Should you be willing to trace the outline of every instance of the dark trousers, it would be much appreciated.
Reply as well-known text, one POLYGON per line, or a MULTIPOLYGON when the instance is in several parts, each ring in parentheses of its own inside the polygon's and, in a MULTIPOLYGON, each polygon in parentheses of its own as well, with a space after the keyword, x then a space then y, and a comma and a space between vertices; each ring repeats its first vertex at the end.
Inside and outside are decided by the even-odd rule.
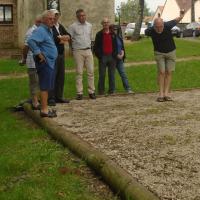
POLYGON ((109 88, 108 93, 114 93, 115 89, 115 68, 116 62, 112 55, 104 55, 99 61, 99 73, 98 90, 99 94, 104 94, 105 90, 105 83, 106 69, 108 66, 108 72, 109 88))
POLYGON ((49 99, 62 99, 63 97, 64 88, 65 74, 65 63, 64 54, 62 55, 58 55, 56 62, 55 69, 55 75, 54 90, 51 90, 49 93, 49 99))

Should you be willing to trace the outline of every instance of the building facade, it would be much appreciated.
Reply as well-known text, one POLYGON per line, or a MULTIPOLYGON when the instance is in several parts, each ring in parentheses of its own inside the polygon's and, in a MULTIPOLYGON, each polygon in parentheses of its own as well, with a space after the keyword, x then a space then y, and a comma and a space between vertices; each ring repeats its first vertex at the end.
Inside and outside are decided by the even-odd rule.
POLYGON ((34 17, 41 13, 45 10, 50 7, 55 8, 57 7, 60 11, 61 15, 61 22, 66 28, 72 23, 76 20, 75 13, 77 9, 81 8, 85 10, 87 15, 87 21, 93 24, 93 29, 94 35, 101 27, 101 21, 104 16, 111 18, 111 22, 114 22, 114 0, 79 0, 74 1, 66 0, 57 0, 53 1, 49 0, 0 0, 0 49, 9 48, 18 48, 22 46, 24 40, 24 36, 28 28, 34 23, 34 17))
MULTIPOLYGON (((182 19, 180 23, 187 24, 187 23, 191 23, 191 0, 166 0, 164 5, 162 6, 163 8, 161 12, 160 11, 161 17, 165 20, 163 21, 168 21, 173 19, 179 16, 180 10, 183 9, 185 10, 185 15, 183 19, 182 19)), ((195 3, 195 21, 200 21, 200 0, 196 0, 195 3)), ((155 13, 154 20, 157 16, 158 18, 158 14, 156 13, 155 13)), ((157 11, 159 8, 158 6, 158 8, 157 11)))

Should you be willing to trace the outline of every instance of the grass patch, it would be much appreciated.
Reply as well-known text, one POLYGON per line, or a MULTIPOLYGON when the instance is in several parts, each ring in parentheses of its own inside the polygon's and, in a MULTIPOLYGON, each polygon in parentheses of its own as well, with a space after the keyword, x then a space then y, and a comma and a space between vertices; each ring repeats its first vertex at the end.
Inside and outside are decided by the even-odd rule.
MULTIPOLYGON (((129 42, 125 44, 127 58, 126 61, 127 62, 143 61, 154 60, 153 48, 153 44, 152 43, 151 38, 145 38, 137 42, 129 42)), ((177 49, 177 56, 178 58, 185 57, 196 56, 200 56, 199 47, 200 49, 200 43, 193 41, 188 41, 181 39, 178 38, 177 40, 175 37, 175 41, 177 49)))
POLYGON ((14 73, 12 74, 21 73, 25 73, 27 69, 27 67, 25 66, 19 66, 18 61, 19 60, 9 59, 0 59, 0 73, 3 74, 14 73))
MULTIPOLYGON (((157 76, 157 69, 155 65, 141 65, 143 66, 138 66, 130 67, 126 68, 126 72, 129 80, 129 82, 134 91, 139 92, 154 92, 158 91, 156 76, 157 76)), ((198 88, 200 87, 199 74, 200 74, 199 61, 189 61, 185 62, 181 62, 177 63, 176 68, 176 70, 173 75, 172 85, 172 89, 181 89, 198 88)), ((76 96, 75 79, 75 75, 74 73, 70 73, 66 75, 65 92, 65 96, 69 98, 73 98, 76 96)), ((116 72, 116 92, 124 92, 124 89, 122 84, 121 79, 117 71, 116 72)), ((83 83, 84 85, 84 95, 87 95, 87 84, 86 73, 84 73, 83 83)), ((97 89, 98 78, 97 69, 95 72, 95 83, 97 89)), ((106 80, 106 92, 108 89, 108 80, 106 80)))
POLYGON ((73 200, 77 200, 81 199, 86 200, 93 200, 118 199, 110 196, 106 197, 102 196, 93 191, 89 185, 89 180, 83 172, 86 167, 85 163, 75 157, 66 149, 54 141, 51 141, 44 130, 42 130, 36 126, 24 121, 24 117, 12 114, 7 108, 19 103, 20 100, 28 98, 28 87, 27 78, 12 80, 1 80, 0 94, 0 119, 1 123, 0 142, 0 200, 36 200, 34 199, 42 200, 46 199, 51 200, 58 200, 62 199, 73 200))
MULTIPOLYGON (((150 61, 154 60, 153 47, 152 42, 150 38, 143 38, 143 39, 137 42, 126 42, 125 46, 126 50, 126 62, 150 61)), ((177 58, 195 56, 200 56, 199 50, 200 48, 200 43, 193 41, 189 41, 181 39, 176 39, 175 37, 175 40, 177 48, 177 58)), ((26 72, 26 66, 19 66, 17 60, 0 60, 0 73, 4 74, 11 73, 17 73, 26 72)), ((75 64, 74 60, 72 56, 68 55, 66 59, 65 58, 65 63, 66 69, 75 69, 75 64)), ((98 64, 96 57, 94 57, 95 68, 97 68, 98 64)))

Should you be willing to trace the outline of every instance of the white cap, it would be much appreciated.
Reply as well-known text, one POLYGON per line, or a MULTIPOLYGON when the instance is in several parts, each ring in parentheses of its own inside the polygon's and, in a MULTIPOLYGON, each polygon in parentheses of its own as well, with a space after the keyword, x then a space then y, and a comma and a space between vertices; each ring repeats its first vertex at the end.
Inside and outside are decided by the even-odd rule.
POLYGON ((55 14, 59 14, 59 11, 56 9, 50 9, 50 11, 51 11, 55 14))

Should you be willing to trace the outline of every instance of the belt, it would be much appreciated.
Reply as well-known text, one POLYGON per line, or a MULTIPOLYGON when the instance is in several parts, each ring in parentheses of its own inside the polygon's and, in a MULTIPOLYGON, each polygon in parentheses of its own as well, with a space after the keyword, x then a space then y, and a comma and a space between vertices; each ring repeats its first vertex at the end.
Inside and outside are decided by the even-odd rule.
POLYGON ((88 50, 92 48, 88 47, 87 48, 79 49, 80 50, 88 50))

